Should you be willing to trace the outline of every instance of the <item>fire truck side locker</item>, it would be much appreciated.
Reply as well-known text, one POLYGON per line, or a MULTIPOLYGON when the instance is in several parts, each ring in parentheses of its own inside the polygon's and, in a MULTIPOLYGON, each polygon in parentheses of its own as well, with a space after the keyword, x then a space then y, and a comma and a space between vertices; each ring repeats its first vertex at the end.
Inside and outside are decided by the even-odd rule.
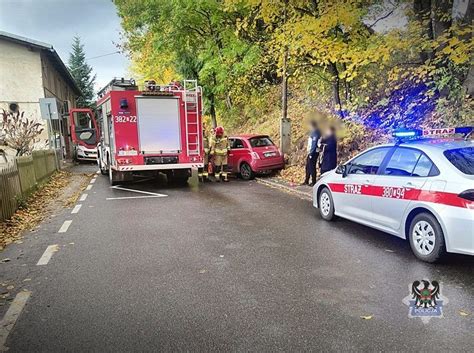
POLYGON ((155 97, 137 96, 136 99, 139 142, 140 152, 145 155, 152 154, 175 153, 179 153, 181 149, 180 130, 179 101, 175 96, 155 97))

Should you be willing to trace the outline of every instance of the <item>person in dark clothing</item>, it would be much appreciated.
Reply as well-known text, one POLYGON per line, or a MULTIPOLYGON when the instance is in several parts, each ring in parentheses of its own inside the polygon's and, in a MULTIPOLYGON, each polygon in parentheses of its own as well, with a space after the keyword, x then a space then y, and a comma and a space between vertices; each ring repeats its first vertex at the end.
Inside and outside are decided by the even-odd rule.
POLYGON ((313 186, 316 182, 316 167, 318 156, 318 143, 320 139, 321 135, 317 125, 316 121, 311 121, 311 132, 308 138, 307 151, 306 168, 306 172, 305 179, 303 185, 308 185, 313 186), (311 177, 311 183, 309 182, 311 177))
POLYGON ((328 171, 335 169, 337 166, 337 141, 334 127, 330 127, 329 131, 327 135, 322 137, 321 141, 322 151, 323 149, 322 159, 320 167, 320 173, 322 174, 328 171))

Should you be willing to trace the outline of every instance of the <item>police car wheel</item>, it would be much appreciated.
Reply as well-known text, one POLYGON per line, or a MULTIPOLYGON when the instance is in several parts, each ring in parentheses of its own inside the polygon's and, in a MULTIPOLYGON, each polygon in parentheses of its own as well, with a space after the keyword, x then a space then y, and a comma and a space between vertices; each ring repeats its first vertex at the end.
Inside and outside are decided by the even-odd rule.
POLYGON ((409 237, 410 245, 415 256, 424 261, 429 262, 437 262, 445 252, 445 245, 443 232, 441 226, 434 216, 428 213, 420 213, 414 217, 410 224, 409 237))
POLYGON ((334 206, 333 199, 331 193, 327 187, 323 188, 319 195, 318 205, 320 214, 322 218, 328 221, 331 221, 335 219, 334 210, 334 206))

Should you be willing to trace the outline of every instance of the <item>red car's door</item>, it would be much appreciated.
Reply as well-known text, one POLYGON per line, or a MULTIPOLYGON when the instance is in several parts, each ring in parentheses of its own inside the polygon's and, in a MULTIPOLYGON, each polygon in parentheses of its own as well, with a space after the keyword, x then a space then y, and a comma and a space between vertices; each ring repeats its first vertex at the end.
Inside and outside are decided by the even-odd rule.
POLYGON ((228 163, 229 169, 234 173, 238 173, 240 164, 242 160, 245 160, 249 158, 249 153, 250 151, 243 140, 239 138, 229 138, 230 147, 231 147, 228 158, 228 163))

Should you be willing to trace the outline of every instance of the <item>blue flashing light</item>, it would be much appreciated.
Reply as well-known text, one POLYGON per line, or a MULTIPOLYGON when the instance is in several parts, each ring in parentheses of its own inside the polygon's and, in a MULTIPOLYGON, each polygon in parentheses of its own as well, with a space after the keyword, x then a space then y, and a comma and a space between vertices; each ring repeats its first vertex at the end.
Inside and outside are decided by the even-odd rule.
POLYGON ((400 138, 413 137, 421 135, 419 134, 421 133, 417 130, 401 129, 396 129, 392 134, 393 137, 400 138))
POLYGON ((455 133, 466 134, 472 133, 474 131, 474 127, 470 126, 466 126, 464 127, 456 127, 455 129, 455 133))

